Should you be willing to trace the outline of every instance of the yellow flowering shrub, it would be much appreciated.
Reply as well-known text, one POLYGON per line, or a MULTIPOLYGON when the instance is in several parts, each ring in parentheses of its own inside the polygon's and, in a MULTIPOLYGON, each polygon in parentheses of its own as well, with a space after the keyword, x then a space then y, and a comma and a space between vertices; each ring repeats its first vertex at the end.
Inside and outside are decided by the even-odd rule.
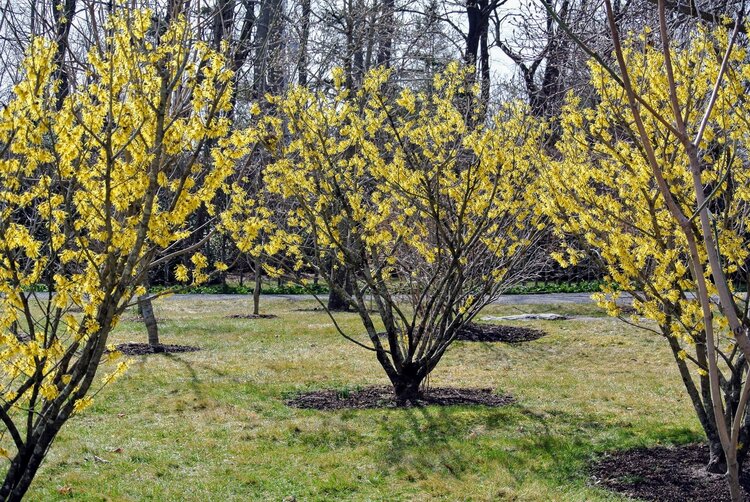
MULTIPOLYGON (((567 243, 567 252, 557 257, 561 263, 574 263, 583 248, 599 257, 607 269, 609 286, 595 298, 611 314, 652 329, 653 324, 640 322, 642 317, 656 323, 656 331, 667 339, 684 383, 714 450, 721 451, 709 394, 707 341, 701 304, 696 297, 696 282, 692 272, 686 235, 669 210, 646 155, 624 88, 599 66, 591 64, 591 83, 596 91, 596 105, 588 105, 570 95, 562 117, 563 135, 557 146, 559 158, 546 161, 540 205, 558 233, 567 243), (615 302, 622 290, 633 295, 635 314, 625 315, 615 302)), ((738 48, 731 53, 728 72, 718 91, 716 104, 707 118, 705 133, 696 148, 703 163, 701 175, 706 191, 713 230, 723 261, 725 275, 747 282, 750 251, 750 171, 747 166, 747 146, 750 140, 749 105, 744 96, 750 71, 745 48, 738 48)), ((642 113, 644 125, 672 197, 700 236, 699 212, 687 151, 679 137, 660 120, 673 117, 663 52, 647 42, 648 32, 626 45, 623 54, 637 95, 654 110, 642 113)), ((696 135, 714 87, 727 43, 726 33, 709 33, 698 30, 683 49, 671 51, 679 106, 690 135, 696 135)), ((738 399, 745 362, 735 345, 734 336, 721 309, 714 308, 713 331, 719 335, 716 345, 722 370, 721 385, 729 400, 738 399)), ((705 249, 698 249, 710 294, 716 294, 705 249)))
MULTIPOLYGON (((14 89, 11 101, 0 113, 0 374, 0 418, 4 424, 0 440, 11 459, 0 497, 23 495, 55 435, 67 418, 91 404, 90 389, 113 381, 128 365, 107 352, 107 337, 134 296, 144 293, 141 285, 150 267, 158 260, 179 253, 180 242, 191 235, 190 216, 202 206, 215 215, 214 197, 225 185, 238 159, 245 154, 249 133, 230 131, 231 74, 222 56, 195 40, 185 20, 175 18, 158 37, 152 28, 152 12, 124 10, 108 19, 106 49, 92 48, 87 57, 81 85, 75 88, 58 108, 54 76, 55 42, 39 38, 33 41, 23 66, 24 78, 14 89), (108 367, 106 377, 95 379, 100 361, 108 367), (42 284, 50 293, 31 293, 42 284)), ((206 258, 196 254, 192 259, 198 281, 207 265, 206 258)))
POLYGON ((479 121, 478 88, 459 64, 451 64, 430 83, 430 90, 394 89, 388 69, 371 70, 359 91, 348 90, 337 76, 332 94, 298 87, 273 101, 279 115, 274 133, 280 140, 278 160, 265 169, 264 185, 269 195, 281 201, 284 213, 277 213, 266 252, 280 254, 295 271, 317 270, 359 315, 369 338, 354 334, 341 334, 376 352, 400 399, 412 399, 421 381, 433 369, 457 333, 490 300, 523 275, 523 265, 537 234, 531 189, 538 171, 535 153, 542 129, 525 121, 526 109, 519 103, 508 105, 488 124, 479 121), (344 274, 346 287, 331 278, 333 268, 344 274), (370 312, 371 301, 378 314, 370 312))

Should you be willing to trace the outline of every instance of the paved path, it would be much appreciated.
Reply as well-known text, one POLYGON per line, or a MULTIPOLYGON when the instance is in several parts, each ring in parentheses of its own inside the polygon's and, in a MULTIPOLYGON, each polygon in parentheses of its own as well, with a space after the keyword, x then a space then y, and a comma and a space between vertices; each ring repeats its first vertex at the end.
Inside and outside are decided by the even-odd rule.
MULTIPOLYGON (((502 295, 493 303, 503 305, 536 304, 556 304, 560 303, 575 304, 581 304, 594 303, 591 299, 591 293, 553 293, 549 294, 502 295)), ((213 294, 176 294, 169 297, 170 300, 183 301, 228 301, 251 298, 251 295, 213 294)), ((294 301, 314 300, 314 296, 310 295, 262 295, 262 298, 273 299, 283 299, 294 301)), ((630 303, 631 299, 628 295, 623 294, 622 303, 630 303)), ((321 298, 325 299, 326 295, 322 295, 321 298)))
MULTIPOLYGON (((591 297, 592 293, 552 293, 548 294, 532 294, 510 295, 502 295, 493 303, 504 305, 529 304, 556 304, 560 303, 575 304, 582 304, 593 303, 591 297)), ((622 294, 617 303, 628 304, 632 303, 632 298, 627 294, 622 294)))
MULTIPOLYGON (((545 294, 502 295, 493 303, 501 305, 542 304, 581 304, 594 303, 591 299, 591 293, 552 293, 545 294)), ((226 294, 174 294, 167 297, 172 301, 235 301, 252 298, 252 295, 226 294)), ((262 298, 271 299, 284 299, 292 301, 311 301, 315 299, 313 295, 290 295, 279 294, 275 295, 262 295, 262 298)), ((622 304, 629 304, 632 300, 629 295, 623 294, 618 302, 622 304)), ((48 293, 35 293, 40 300, 47 300, 48 293)), ((327 295, 320 295, 324 302, 327 295)))

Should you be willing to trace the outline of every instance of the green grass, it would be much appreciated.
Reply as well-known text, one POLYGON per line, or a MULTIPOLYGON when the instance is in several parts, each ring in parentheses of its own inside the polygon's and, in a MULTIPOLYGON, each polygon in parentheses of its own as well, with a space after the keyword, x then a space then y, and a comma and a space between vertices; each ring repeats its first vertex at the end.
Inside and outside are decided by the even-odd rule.
POLYGON ((544 282, 535 281, 519 285, 509 289, 506 294, 535 294, 558 293, 576 293, 597 292, 601 290, 601 286, 606 283, 602 280, 589 280, 585 281, 550 282, 542 281, 544 282))
MULTIPOLYGON (((590 484, 586 465, 601 452, 635 446, 696 441, 702 436, 663 341, 615 320, 594 317, 596 307, 571 305, 492 307, 486 313, 496 315, 517 313, 519 309, 581 313, 587 320, 527 323, 547 330, 551 335, 524 345, 456 343, 432 375, 431 385, 491 387, 517 397, 517 404, 505 408, 461 407, 323 412, 287 408, 283 398, 305 389, 338 388, 345 392, 364 385, 387 383, 373 355, 338 337, 325 313, 297 311, 313 303, 277 299, 263 301, 263 311, 280 316, 270 320, 225 319, 228 314, 248 312, 249 301, 197 301, 169 298, 156 301, 163 342, 198 345, 202 352, 135 358, 127 375, 101 392, 94 405, 65 426, 33 484, 28 500, 153 500, 222 501, 276 500, 321 501, 532 500, 589 501, 622 499, 590 484)), ((143 326, 126 320, 117 329, 113 342, 144 341, 143 326)), ((357 317, 349 313, 338 317, 351 334, 359 333, 357 317)))
MULTIPOLYGON (((226 284, 217 284, 194 286, 182 286, 178 285, 168 286, 156 286, 149 289, 153 293, 158 293, 169 290, 177 294, 230 294, 253 295, 254 283, 247 283, 240 285, 237 283, 228 283, 226 284)), ((301 295, 316 294, 318 295, 327 294, 329 290, 325 284, 321 283, 315 284, 311 282, 303 285, 292 283, 283 283, 279 285, 277 282, 263 281, 261 288, 261 293, 269 295, 301 295)))

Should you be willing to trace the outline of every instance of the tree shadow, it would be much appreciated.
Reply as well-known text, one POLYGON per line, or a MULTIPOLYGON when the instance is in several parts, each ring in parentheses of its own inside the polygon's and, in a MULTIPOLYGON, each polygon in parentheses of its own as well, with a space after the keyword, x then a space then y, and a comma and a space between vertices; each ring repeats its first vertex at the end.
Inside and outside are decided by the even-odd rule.
POLYGON ((443 469, 455 479, 461 479, 465 470, 466 458, 459 449, 453 447, 453 443, 459 439, 451 426, 453 416, 458 410, 454 407, 427 406, 388 410, 388 416, 382 417, 380 427, 387 439, 378 455, 385 468, 415 468, 418 472, 425 471, 433 472, 437 469, 443 469))
POLYGON ((188 384, 198 400, 204 400, 206 396, 201 387, 206 382, 200 378, 199 373, 196 368, 204 370, 218 377, 226 377, 228 373, 209 364, 194 361, 190 361, 172 353, 164 353, 163 356, 170 360, 180 364, 184 369, 189 377, 188 384))
POLYGON ((485 468, 488 464, 494 464, 520 483, 533 472, 558 484, 574 483, 576 479, 586 482, 591 478, 591 466, 594 460, 612 449, 627 448, 656 441, 667 444, 684 444, 704 440, 701 435, 690 429, 670 426, 646 431, 635 428, 626 420, 610 420, 595 416, 582 417, 573 413, 558 411, 534 410, 516 403, 503 408, 465 407, 428 407, 391 410, 379 420, 381 432, 386 437, 376 454, 383 469, 398 470, 407 477, 419 478, 443 471, 458 481, 485 468))

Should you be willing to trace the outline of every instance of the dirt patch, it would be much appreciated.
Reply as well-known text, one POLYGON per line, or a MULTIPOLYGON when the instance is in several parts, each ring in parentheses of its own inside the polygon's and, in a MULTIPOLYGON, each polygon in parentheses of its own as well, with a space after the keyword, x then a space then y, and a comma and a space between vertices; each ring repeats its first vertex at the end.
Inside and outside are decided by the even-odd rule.
MULTIPOLYGON (((599 485, 630 497, 647 500, 670 502, 686 501, 699 502, 730 501, 728 486, 724 476, 706 472, 705 468, 709 459, 709 450, 705 444, 691 444, 687 446, 642 448, 608 454, 596 462, 592 469, 595 482, 599 485)), ((750 500, 750 476, 746 470, 741 477, 745 500, 750 500)))
MULTIPOLYGON (((287 406, 298 408, 324 410, 391 408, 397 407, 392 387, 387 386, 373 386, 349 391, 335 390, 322 390, 304 393, 286 401, 287 406)), ((491 407, 498 407, 505 406, 514 402, 512 396, 495 394, 492 389, 452 388, 444 388, 438 387, 427 390, 412 406, 422 406, 433 405, 442 406, 465 405, 479 405, 491 407)))
POLYGON ((456 339, 457 341, 490 342, 519 343, 532 341, 543 337, 548 334, 540 329, 499 325, 469 323, 458 332, 456 339))
POLYGON ((232 315, 226 316, 226 318, 233 319, 273 319, 279 317, 272 314, 234 314, 232 315))
POLYGON ((180 345, 165 344, 153 345, 142 343, 124 343, 116 346, 116 349, 126 355, 132 356, 165 353, 176 353, 193 352, 201 350, 199 347, 180 345))

